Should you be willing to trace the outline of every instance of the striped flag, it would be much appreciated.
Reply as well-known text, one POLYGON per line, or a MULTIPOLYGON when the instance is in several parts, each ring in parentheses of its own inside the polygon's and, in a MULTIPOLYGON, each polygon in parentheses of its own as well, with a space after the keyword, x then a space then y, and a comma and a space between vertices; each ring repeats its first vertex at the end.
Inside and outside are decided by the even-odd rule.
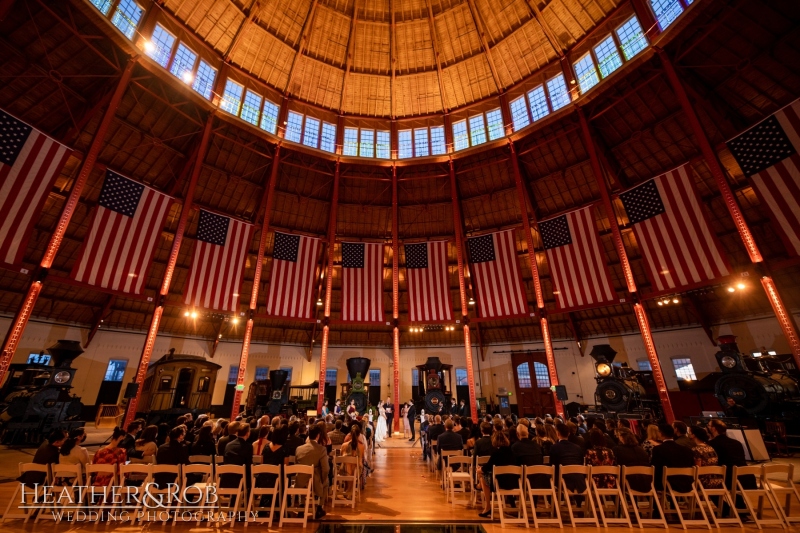
POLYGON ((313 290, 315 279, 316 268, 320 245, 320 239, 297 235, 293 235, 276 232, 274 241, 272 271, 269 291, 267 297, 267 314, 278 316, 294 318, 313 318, 313 290))
POLYGON ((247 223, 200 209, 200 213, 193 261, 188 285, 185 292, 185 304, 210 309, 236 312, 239 305, 239 289, 245 261, 245 255, 251 241, 253 226, 247 223))
POLYGON ((600 250, 600 242, 597 234, 591 205, 539 223, 539 228, 550 269, 554 295, 559 309, 564 310, 579 308, 613 302, 616 296, 605 262, 600 250))
POLYGON ((342 321, 370 322, 384 321, 382 294, 384 245, 380 243, 342 243, 342 321))
POLYGON ((527 300, 518 265, 514 229, 467 239, 473 278, 478 298, 478 304, 481 317, 504 317, 528 314, 527 300))
POLYGON ((157 241, 165 222, 172 200, 169 196, 108 170, 99 199, 99 206, 95 212, 91 228, 85 239, 80 257, 72 270, 72 277, 78 281, 113 290, 139 295, 143 289, 147 270, 151 262, 157 241))
POLYGON ((18 264, 22 261, 29 236, 35 223, 34 217, 40 213, 50 190, 70 154, 70 149, 0 109, 0 212, 2 216, 0 223, 0 261, 9 264, 18 264))
POLYGON ((650 280, 657 292, 693 286, 730 274, 730 267, 720 248, 716 237, 706 220, 694 189, 688 164, 658 176, 619 195, 627 214, 646 264, 650 280))
POLYGON ((788 251, 794 255, 800 255, 800 154, 800 99, 795 101, 727 143, 728 147, 744 172, 750 179, 756 193, 777 226, 788 251))
POLYGON ((404 246, 410 317, 411 321, 448 321, 453 319, 449 289, 449 281, 447 261, 447 243, 443 241, 410 244, 404 246))

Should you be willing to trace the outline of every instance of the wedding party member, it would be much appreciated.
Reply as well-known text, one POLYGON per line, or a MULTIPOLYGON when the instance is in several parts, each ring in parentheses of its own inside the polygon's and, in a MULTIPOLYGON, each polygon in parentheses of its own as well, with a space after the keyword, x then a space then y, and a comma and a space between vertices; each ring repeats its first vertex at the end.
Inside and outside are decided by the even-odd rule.
POLYGON ((413 442, 416 440, 415 435, 415 425, 416 409, 412 401, 413 400, 409 400, 407 405, 406 414, 406 419, 409 423, 410 435, 411 435, 409 441, 413 442))
POLYGON ((387 422, 387 416, 385 408, 383 402, 378 402, 378 419, 374 436, 375 442, 380 443, 384 441, 387 437, 388 433, 387 422))
POLYGON ((393 431, 394 406, 391 402, 391 398, 387 397, 386 401, 384 403, 384 408, 386 412, 387 422, 387 438, 391 438, 393 431))
POLYGON ((342 413, 341 400, 337 399, 335 403, 333 415, 336 417, 338 417, 343 414, 342 413))

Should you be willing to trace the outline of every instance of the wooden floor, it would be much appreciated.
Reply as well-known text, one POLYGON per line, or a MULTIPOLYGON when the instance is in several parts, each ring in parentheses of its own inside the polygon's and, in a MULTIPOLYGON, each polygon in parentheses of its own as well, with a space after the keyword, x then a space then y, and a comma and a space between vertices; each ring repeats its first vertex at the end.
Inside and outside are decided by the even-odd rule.
MULTIPOLYGON (((413 447, 403 439, 393 439, 386 447, 377 450, 375 456, 375 472, 369 479, 361 501, 354 509, 337 506, 334 510, 328 505, 324 522, 363 524, 434 524, 451 525, 459 523, 478 523, 484 527, 487 533, 497 533, 517 527, 500 528, 499 523, 492 523, 477 516, 478 510, 466 506, 465 499, 453 505, 445 502, 445 496, 439 487, 439 483, 421 459, 419 446, 413 447)), ((100 530, 118 533, 130 533, 142 531, 199 531, 214 528, 222 532, 234 529, 263 531, 268 529, 261 524, 252 524, 245 528, 243 523, 196 527, 192 525, 151 523, 134 526, 116 523, 97 523, 54 524, 50 521, 23 524, 21 520, 13 520, 0 525, 0 531, 9 533, 47 531, 67 532, 94 531, 100 530)), ((2 483, 0 487, 0 513, 4 510, 15 487, 15 483, 2 483)), ((639 529, 613 528, 602 529, 610 533, 631 533, 639 529)), ((310 522, 305 531, 316 531, 319 522, 310 522)), ((301 526, 285 526, 284 530, 302 530, 301 526)), ((758 530, 754 527, 746 527, 746 532, 753 533, 758 530)), ((592 527, 578 527, 582 531, 597 530, 592 527)), ((2 474, 9 474, 4 467, 2 474)), ((278 530, 274 527, 268 530, 278 530)))

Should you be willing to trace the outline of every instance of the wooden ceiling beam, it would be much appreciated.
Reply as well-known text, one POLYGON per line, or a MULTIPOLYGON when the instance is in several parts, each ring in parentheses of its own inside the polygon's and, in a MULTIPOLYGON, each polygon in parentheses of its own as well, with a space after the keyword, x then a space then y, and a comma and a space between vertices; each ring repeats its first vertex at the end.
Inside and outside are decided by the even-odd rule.
POLYGON ((525 0, 534 17, 559 58, 564 58, 567 51, 558 38, 555 33, 544 18, 535 0, 525 0))
POLYGON ((342 88, 338 110, 340 114, 343 112, 343 107, 347 84, 352 64, 353 56, 355 52, 356 36, 356 32, 358 20, 358 0, 354 0, 353 14, 351 18, 351 25, 346 54, 345 66, 345 70, 343 78, 342 88))
POLYGON ((491 51, 485 33, 485 27, 481 16, 473 0, 467 0, 467 2, 475 28, 479 35, 484 54, 488 63, 498 92, 502 91, 503 87, 501 83, 499 75, 493 59, 491 55, 491 51))
MULTIPOLYGON (((390 20, 390 117, 393 121, 396 117, 396 88, 395 84, 396 72, 396 44, 397 40, 396 35, 396 16, 394 8, 394 0, 389 0, 390 20)), ((392 140, 396 135, 396 131, 393 131, 392 140)))
POLYGON ((283 93, 288 96, 290 88, 296 72, 297 66, 309 41, 318 4, 318 0, 312 0, 311 4, 302 29, 299 43, 297 44, 298 48, 292 63, 287 79, 286 85, 284 88, 283 93))
POLYGON ((437 43, 435 22, 433 14, 431 0, 427 0, 425 1, 428 13, 429 29, 431 37, 432 48, 437 69, 438 80, 440 91, 440 96, 442 104, 442 108, 443 112, 448 113, 448 108, 446 102, 443 75, 439 53, 439 48, 437 43))
POLYGON ((259 0, 252 0, 247 17, 244 18, 238 28, 228 48, 223 56, 223 61, 228 62, 241 41, 247 27, 253 22, 255 18, 260 12, 261 8, 259 0))

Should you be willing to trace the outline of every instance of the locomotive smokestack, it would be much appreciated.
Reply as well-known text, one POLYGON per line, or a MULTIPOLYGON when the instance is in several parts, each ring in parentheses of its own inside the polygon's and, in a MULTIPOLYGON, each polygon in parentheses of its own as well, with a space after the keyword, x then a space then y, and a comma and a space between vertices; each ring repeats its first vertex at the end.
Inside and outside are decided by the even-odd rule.
POLYGON ((285 370, 274 370, 270 372, 270 380, 273 392, 274 391, 282 389, 288 378, 288 372, 285 370))
POLYGON ((594 346, 590 354, 591 357, 597 362, 601 362, 612 363, 616 357, 617 353, 609 344, 599 344, 594 346))
POLYGON ((70 367, 72 361, 84 352, 80 345, 80 341, 68 340, 61 339, 57 341, 57 343, 47 349, 48 352, 52 357, 55 367, 68 368, 70 367))
POLYGON ((739 352, 738 346, 736 342, 736 335, 723 335, 718 338, 719 347, 721 351, 732 352, 739 352))
POLYGON ((441 369, 442 365, 441 360, 437 357, 429 357, 426 362, 425 366, 427 370, 435 370, 437 373, 441 369))
POLYGON ((362 357, 356 357, 354 358, 350 358, 346 360, 346 364, 351 380, 355 379, 357 374, 360 373, 361 377, 366 380, 368 376, 368 371, 371 363, 370 359, 362 357))

